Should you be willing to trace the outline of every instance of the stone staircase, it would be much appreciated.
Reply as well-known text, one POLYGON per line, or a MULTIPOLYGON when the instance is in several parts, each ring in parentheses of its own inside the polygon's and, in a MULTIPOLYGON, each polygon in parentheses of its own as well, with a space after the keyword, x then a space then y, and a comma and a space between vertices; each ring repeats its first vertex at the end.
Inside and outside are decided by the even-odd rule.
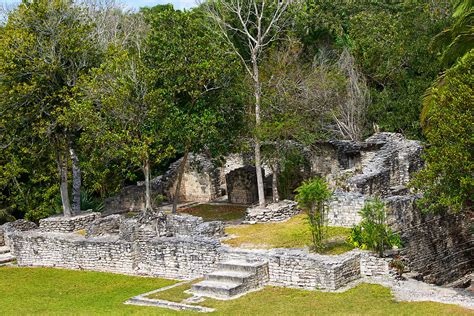
POLYGON ((11 264, 14 260, 16 260, 15 256, 12 255, 9 248, 5 246, 0 246, 0 266, 11 264))
POLYGON ((230 299, 242 296, 248 292, 256 290, 262 287, 268 280, 268 262, 251 262, 240 260, 232 260, 219 263, 218 268, 216 271, 206 275, 204 281, 194 284, 189 292, 197 296, 204 296, 219 299, 230 299))

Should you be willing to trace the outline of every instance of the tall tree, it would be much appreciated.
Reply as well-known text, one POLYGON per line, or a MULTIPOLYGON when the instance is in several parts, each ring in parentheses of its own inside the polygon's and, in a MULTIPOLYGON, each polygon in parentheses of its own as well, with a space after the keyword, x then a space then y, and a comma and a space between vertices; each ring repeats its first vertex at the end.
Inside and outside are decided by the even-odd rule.
POLYGON ((83 78, 79 89, 83 99, 75 104, 71 113, 74 119, 81 123, 83 130, 81 141, 87 148, 100 146, 102 155, 110 159, 120 159, 128 162, 129 168, 139 168, 143 173, 145 180, 145 194, 144 198, 146 210, 152 210, 152 200, 150 183, 152 163, 157 163, 172 153, 173 148, 167 145, 162 136, 163 111, 166 100, 162 96, 162 91, 154 88, 153 77, 150 70, 144 64, 137 51, 111 50, 107 60, 99 67, 83 78))
POLYGON ((157 79, 157 85, 165 90, 170 101, 169 105, 166 110, 166 116, 165 124, 169 140, 184 155, 179 168, 173 204, 173 212, 176 212, 183 175, 190 151, 196 153, 206 151, 214 156, 229 149, 235 138, 231 137, 232 132, 238 133, 238 129, 242 124, 242 111, 238 93, 231 97, 229 92, 238 77, 238 70, 235 59, 226 54, 226 44, 221 41, 214 30, 209 26, 202 12, 198 9, 184 12, 175 10, 170 5, 155 7, 144 11, 151 25, 151 33, 149 38, 150 50, 147 59, 151 66, 157 79))
MULTIPOLYGON (((219 27, 222 35, 231 45, 233 51, 240 59, 253 84, 254 104, 255 126, 257 130, 261 127, 261 111, 262 85, 260 75, 261 67, 260 62, 263 52, 273 42, 278 39, 282 32, 291 20, 289 12, 290 4, 297 3, 290 0, 277 1, 257 0, 241 0, 217 1, 211 0, 206 4, 207 10, 213 20, 219 27)), ((257 176, 257 180, 259 204, 261 206, 265 205, 265 198, 262 173, 261 168, 262 163, 261 150, 261 141, 256 133, 254 138, 255 154, 255 164, 257 176)))
POLYGON ((425 151, 425 166, 416 176, 413 182, 414 186, 424 193, 420 202, 424 209, 431 211, 443 211, 447 210, 451 212, 472 211, 474 188, 473 174, 474 170, 473 156, 474 148, 473 138, 474 132, 473 126, 474 116, 472 103, 473 87, 472 75, 474 59, 473 24, 474 8, 471 0, 456 1, 453 24, 434 38, 434 46, 441 50, 440 58, 444 65, 451 66, 439 76, 425 93, 423 100, 423 107, 420 118, 424 134, 429 144, 425 151))
MULTIPOLYGON (((25 1, 15 10, 11 12, 0 38, 0 84, 2 117, 9 118, 2 123, 8 122, 9 133, 4 135, 2 147, 7 147, 13 144, 23 144, 23 148, 31 147, 38 151, 29 154, 44 157, 44 152, 51 151, 58 169, 61 196, 64 215, 69 217, 80 210, 80 170, 76 159, 77 131, 68 129, 58 118, 70 108, 71 92, 81 74, 85 73, 98 62, 100 54, 90 33, 92 22, 85 14, 83 8, 67 0, 58 0, 50 1, 41 0, 37 1, 25 1), (68 168, 70 156, 75 167, 73 175, 73 207, 71 207, 68 186, 68 168)), ((52 160, 48 157, 46 163, 52 160)))

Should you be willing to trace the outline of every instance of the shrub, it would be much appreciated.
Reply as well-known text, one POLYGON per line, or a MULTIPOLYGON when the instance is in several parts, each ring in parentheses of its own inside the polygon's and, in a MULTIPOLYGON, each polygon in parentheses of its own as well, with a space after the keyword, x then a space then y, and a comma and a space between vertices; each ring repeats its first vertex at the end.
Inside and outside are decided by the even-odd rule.
POLYGON ((327 220, 328 204, 327 202, 331 196, 332 192, 329 190, 328 185, 324 179, 320 178, 315 178, 304 182, 301 186, 296 189, 297 194, 296 199, 298 206, 306 212, 308 216, 308 222, 311 230, 313 246, 314 246, 315 250, 321 250, 323 247, 323 241, 325 238, 327 225, 326 224, 327 220))
POLYGON ((452 213, 471 210, 474 202, 474 109, 472 99, 474 94, 473 81, 474 49, 458 61, 456 65, 448 70, 429 91, 425 98, 422 116, 423 132, 429 144, 424 152, 425 167, 420 170, 412 181, 412 185, 424 195, 419 201, 420 208, 427 211, 436 212, 447 210, 452 213))
POLYGON ((366 202, 363 208, 359 213, 362 218, 360 225, 355 225, 352 229, 351 234, 349 237, 349 243, 353 244, 353 245, 362 249, 369 249, 377 252, 382 257, 385 249, 395 247, 393 246, 401 247, 401 241, 399 235, 393 232, 386 224, 386 217, 385 204, 378 198, 366 202))

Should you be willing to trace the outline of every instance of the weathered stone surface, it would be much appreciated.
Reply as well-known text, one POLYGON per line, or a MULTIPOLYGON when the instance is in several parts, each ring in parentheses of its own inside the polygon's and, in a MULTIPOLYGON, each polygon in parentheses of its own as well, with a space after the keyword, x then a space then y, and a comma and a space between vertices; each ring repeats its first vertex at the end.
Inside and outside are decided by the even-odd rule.
POLYGON ((360 262, 360 267, 361 275, 366 276, 372 277, 381 276, 385 276, 390 273, 390 269, 389 265, 392 258, 382 258, 378 257, 367 251, 361 251, 360 262))
POLYGON ((360 252, 356 250, 341 255, 333 256, 328 256, 310 253, 306 250, 296 249, 287 249, 253 250, 224 247, 221 256, 221 261, 230 260, 265 261, 268 262, 269 272, 269 284, 280 286, 307 289, 315 289, 334 290, 339 288, 360 277, 360 252))
POLYGON ((218 263, 231 260, 268 261, 268 274, 270 284, 297 288, 334 290, 360 277, 361 269, 360 251, 353 251, 339 256, 327 256, 311 254, 304 250, 291 249, 247 250, 223 246, 215 239, 201 236, 185 237, 161 237, 145 240, 126 241, 116 236, 86 238, 77 234, 44 232, 35 230, 21 233, 16 232, 12 233, 13 246, 20 266, 41 266, 91 270, 182 279, 196 278, 216 270, 218 263))
MULTIPOLYGON (((190 153, 186 164, 181 185, 179 198, 180 202, 187 201, 207 202, 213 200, 222 195, 221 184, 221 168, 218 168, 207 156, 190 153)), ((104 214, 124 213, 130 211, 139 211, 144 210, 145 206, 144 195, 145 197, 145 189, 144 182, 140 181, 135 185, 125 187, 118 195, 106 199, 104 205, 104 214)), ((151 179, 151 192, 153 197, 161 195, 170 201, 173 200, 177 182, 177 178, 178 172, 182 159, 180 159, 170 165, 167 171, 162 175, 151 179)), ((152 206, 158 206, 153 204, 152 206)))
POLYGON ((100 213, 96 212, 84 212, 84 213, 70 217, 59 216, 55 216, 39 220, 39 230, 46 232, 63 232, 63 233, 86 229, 93 221, 100 217, 100 213))
POLYGON ((9 236, 12 233, 16 231, 27 231, 35 229, 38 227, 35 223, 22 219, 20 219, 15 221, 6 223, 2 225, 0 225, 0 246, 4 246, 11 247, 10 244, 11 244, 9 236))
POLYGON ((112 215, 95 219, 86 229, 86 237, 96 237, 101 236, 116 235, 119 233, 120 225, 123 220, 123 216, 115 214, 117 215, 112 215))
POLYGON ((422 167, 421 155, 423 147, 420 141, 408 140, 398 133, 378 133, 361 142, 349 141, 330 141, 313 145, 311 149, 312 154, 307 157, 310 161, 312 174, 328 177, 333 185, 347 191, 356 192, 364 194, 392 195, 396 191, 401 190, 410 181, 410 174, 422 167))
MULTIPOLYGON (((244 166, 246 167, 239 168, 232 171, 226 175, 227 192, 229 201, 230 203, 243 204, 252 204, 258 201, 258 192, 257 183, 256 168, 251 166, 244 166)), ((262 174, 265 172, 262 168, 262 174)))
POLYGON ((363 208, 365 202, 366 196, 356 192, 346 192, 338 190, 334 192, 334 193, 329 203, 328 220, 328 225, 331 226, 352 227, 353 225, 357 224, 361 221, 361 217, 358 212, 363 208))
POLYGON ((300 211, 297 207, 297 203, 293 201, 288 200, 284 200, 279 202, 269 204, 264 207, 258 207, 248 208, 246 211, 246 216, 245 220, 249 222, 275 222, 287 220, 291 217, 300 213, 300 211))
POLYGON ((391 227, 400 233, 404 246, 401 250, 402 257, 411 269, 420 273, 424 281, 430 283, 445 284, 460 278, 473 271, 474 253, 474 240, 472 232, 474 221, 470 214, 449 214, 445 213, 437 214, 427 214, 418 209, 416 205, 417 196, 395 196, 387 198, 386 202, 390 210, 388 220, 391 227))

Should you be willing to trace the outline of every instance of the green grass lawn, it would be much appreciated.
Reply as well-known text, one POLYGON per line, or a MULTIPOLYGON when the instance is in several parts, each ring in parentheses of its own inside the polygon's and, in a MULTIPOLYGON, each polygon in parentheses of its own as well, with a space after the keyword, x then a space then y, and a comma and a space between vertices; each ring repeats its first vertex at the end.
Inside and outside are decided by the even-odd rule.
POLYGON ((245 216, 246 206, 222 204, 223 205, 200 204, 186 209, 178 210, 181 212, 196 216, 202 217, 206 221, 212 221, 216 220, 221 221, 229 221, 243 219, 245 216))
MULTIPOLYGON (((192 315, 199 315, 199 313, 180 312, 153 307, 142 307, 121 304, 128 298, 175 283, 175 281, 127 276, 105 273, 39 268, 21 268, 1 267, 0 272, 0 315, 192 315)), ((393 300, 389 290, 377 285, 363 284, 344 293, 329 293, 273 287, 267 287, 261 291, 251 293, 235 300, 225 301, 207 299, 199 305, 217 308, 216 315, 359 315, 473 315, 473 312, 456 306, 434 303, 400 303, 393 300)), ((186 285, 179 288, 173 288, 160 294, 161 298, 180 300, 188 296, 181 292, 190 287, 186 285)))
MULTIPOLYGON (((306 215, 301 214, 291 218, 287 222, 273 223, 267 223, 248 225, 238 225, 226 228, 226 234, 235 235, 238 237, 224 241, 229 245, 239 247, 267 249, 272 248, 299 248, 311 245, 311 234, 306 221, 306 215)), ((345 242, 346 238, 350 233, 350 229, 341 227, 328 227, 328 233, 326 247, 323 253, 328 254, 339 254, 353 249, 353 247, 345 242)))

